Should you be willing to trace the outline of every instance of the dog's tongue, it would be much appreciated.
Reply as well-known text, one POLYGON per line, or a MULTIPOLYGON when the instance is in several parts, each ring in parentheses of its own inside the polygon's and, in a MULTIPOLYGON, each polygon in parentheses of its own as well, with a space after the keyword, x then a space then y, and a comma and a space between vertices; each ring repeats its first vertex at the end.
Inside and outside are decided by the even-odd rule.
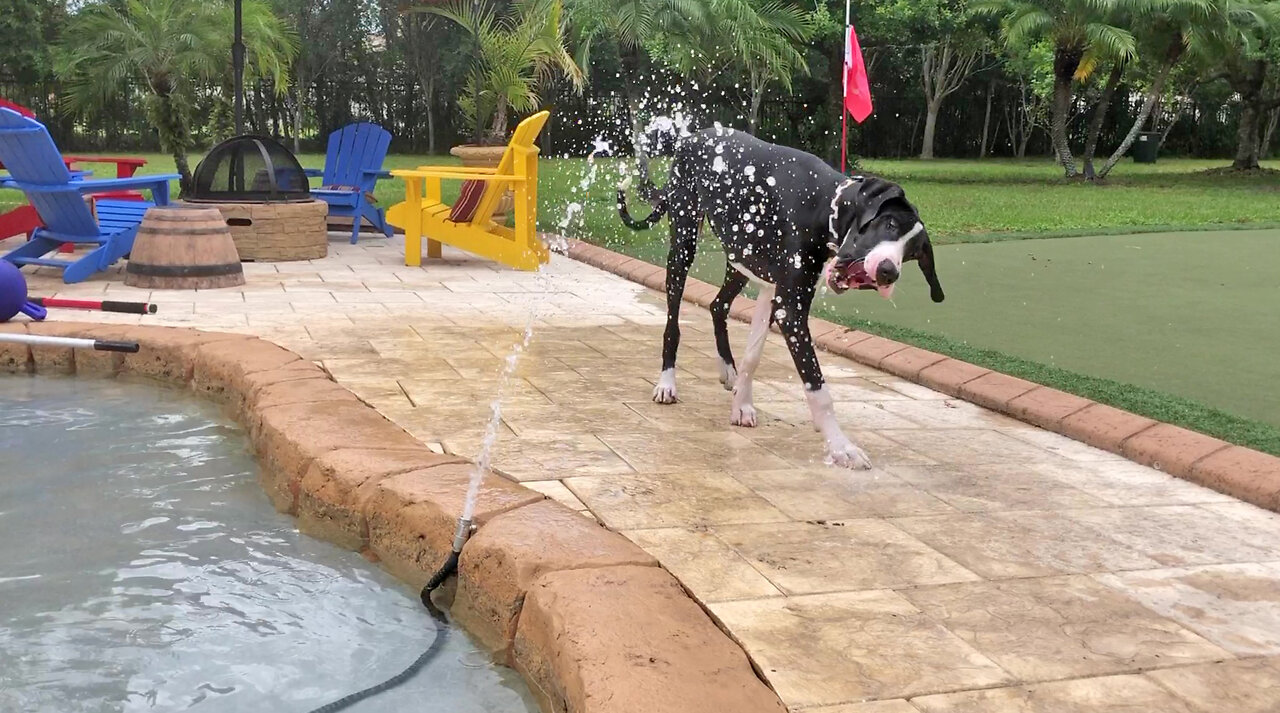
POLYGON ((878 285, 876 288, 881 297, 885 299, 891 299, 896 284, 891 284, 889 285, 878 285))

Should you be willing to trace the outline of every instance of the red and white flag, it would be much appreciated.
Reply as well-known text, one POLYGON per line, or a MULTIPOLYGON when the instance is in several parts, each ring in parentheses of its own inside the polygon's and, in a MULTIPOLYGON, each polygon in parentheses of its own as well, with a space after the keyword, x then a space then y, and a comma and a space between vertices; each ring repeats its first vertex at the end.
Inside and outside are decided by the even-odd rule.
POLYGON ((854 26, 850 23, 846 28, 846 36, 843 79, 844 85, 844 106, 857 123, 862 123, 873 111, 869 82, 863 57, 854 26))

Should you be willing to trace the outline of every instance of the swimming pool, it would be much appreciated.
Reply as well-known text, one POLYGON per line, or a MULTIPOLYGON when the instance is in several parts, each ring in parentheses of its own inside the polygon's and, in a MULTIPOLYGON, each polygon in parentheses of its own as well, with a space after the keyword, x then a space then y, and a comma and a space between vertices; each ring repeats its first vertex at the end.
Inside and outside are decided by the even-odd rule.
MULTIPOLYGON (((245 435, 213 405, 175 388, 129 381, 17 376, 0 379, 0 711, 176 710, 305 712, 399 673, 431 643, 437 625, 407 588, 359 556, 299 534, 290 518, 275 512, 260 489, 245 435)), ((526 713, 538 707, 515 672, 495 664, 458 631, 428 667, 405 684, 348 709, 354 711, 436 711, 454 713, 526 713)))

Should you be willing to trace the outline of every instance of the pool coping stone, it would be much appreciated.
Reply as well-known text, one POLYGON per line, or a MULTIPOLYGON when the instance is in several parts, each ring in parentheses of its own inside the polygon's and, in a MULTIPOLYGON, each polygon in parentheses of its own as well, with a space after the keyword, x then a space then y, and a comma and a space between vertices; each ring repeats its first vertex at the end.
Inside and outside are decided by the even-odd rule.
MULTIPOLYGON (((492 476, 481 487, 472 542, 463 550, 453 616, 502 662, 520 671, 545 711, 582 713, 700 713, 705 710, 781 713, 786 710, 740 648, 653 557, 631 542, 569 508, 515 482, 492 476)), ((0 373, 46 373, 143 377, 186 388, 223 405, 244 426, 259 462, 262 485, 278 509, 296 516, 302 531, 364 554, 413 587, 420 587, 448 556, 473 465, 463 459, 436 453, 337 383, 325 370, 263 338, 174 327, 108 325, 68 322, 0 324, 0 332, 138 341, 142 350, 129 354, 0 343, 0 373)))

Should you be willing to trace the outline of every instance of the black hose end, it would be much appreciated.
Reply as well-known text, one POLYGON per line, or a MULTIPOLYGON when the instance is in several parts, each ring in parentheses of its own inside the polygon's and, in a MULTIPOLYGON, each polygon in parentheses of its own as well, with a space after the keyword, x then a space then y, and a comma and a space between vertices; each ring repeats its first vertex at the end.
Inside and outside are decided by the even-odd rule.
POLYGON ((440 568, 429 580, 421 591, 420 596, 422 603, 430 609, 434 609, 434 605, 431 601, 430 596, 433 591, 438 588, 456 571, 459 559, 459 553, 455 551, 450 554, 444 563, 440 568))

